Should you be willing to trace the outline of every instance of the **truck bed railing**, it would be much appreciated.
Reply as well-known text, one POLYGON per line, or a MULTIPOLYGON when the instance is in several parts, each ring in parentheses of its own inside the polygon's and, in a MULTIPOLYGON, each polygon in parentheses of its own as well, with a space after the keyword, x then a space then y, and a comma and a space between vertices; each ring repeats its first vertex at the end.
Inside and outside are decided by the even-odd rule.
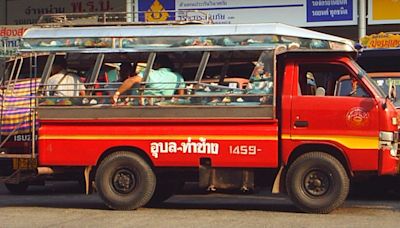
POLYGON ((38 85, 37 80, 20 80, 4 81, 0 87, 0 158, 11 158, 32 159, 36 157, 35 144, 36 144, 35 140, 29 140, 11 149, 6 144, 10 143, 15 135, 23 134, 28 135, 32 139, 36 138, 36 125, 37 123, 35 109, 36 89, 38 85))

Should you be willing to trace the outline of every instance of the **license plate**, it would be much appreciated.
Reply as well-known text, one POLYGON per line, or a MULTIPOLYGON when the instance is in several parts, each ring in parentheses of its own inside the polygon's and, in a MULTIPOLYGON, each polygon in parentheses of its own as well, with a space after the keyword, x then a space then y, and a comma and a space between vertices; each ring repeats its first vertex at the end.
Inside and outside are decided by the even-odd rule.
POLYGON ((14 158, 13 161, 13 168, 14 170, 21 169, 32 169, 37 168, 37 159, 25 158, 14 158))

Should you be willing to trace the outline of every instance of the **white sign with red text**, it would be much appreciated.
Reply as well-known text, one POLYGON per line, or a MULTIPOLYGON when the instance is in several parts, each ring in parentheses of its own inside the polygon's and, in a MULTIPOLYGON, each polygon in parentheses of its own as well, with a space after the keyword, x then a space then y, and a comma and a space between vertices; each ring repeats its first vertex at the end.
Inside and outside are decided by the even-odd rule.
POLYGON ((5 37, 10 38, 17 38, 22 37, 23 33, 31 26, 26 25, 14 26, 7 25, 3 25, 1 26, 0 27, 0 37, 3 38, 5 37))
POLYGON ((0 56, 9 56, 14 54, 19 45, 19 41, 22 36, 24 33, 29 27, 28 25, 13 26, 9 26, 3 25, 5 26, 0 26, 0 56))

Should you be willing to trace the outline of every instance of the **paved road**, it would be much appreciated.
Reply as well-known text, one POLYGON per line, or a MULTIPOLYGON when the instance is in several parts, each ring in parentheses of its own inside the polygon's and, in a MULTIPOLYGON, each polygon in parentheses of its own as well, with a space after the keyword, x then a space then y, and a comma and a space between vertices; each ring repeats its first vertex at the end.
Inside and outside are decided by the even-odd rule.
POLYGON ((236 195, 214 194, 178 195, 173 197, 157 208, 143 208, 133 211, 115 211, 107 209, 99 198, 97 194, 86 196, 81 193, 78 184, 71 182, 66 183, 52 182, 43 187, 30 187, 28 194, 15 196, 8 194, 4 187, 0 187, 0 227, 136 227, 253 227, 375 227, 400 227, 400 197, 396 195, 379 196, 374 199, 363 197, 352 198, 348 199, 343 207, 327 215, 317 215, 300 213, 285 196, 276 197, 263 192, 256 195, 236 195))

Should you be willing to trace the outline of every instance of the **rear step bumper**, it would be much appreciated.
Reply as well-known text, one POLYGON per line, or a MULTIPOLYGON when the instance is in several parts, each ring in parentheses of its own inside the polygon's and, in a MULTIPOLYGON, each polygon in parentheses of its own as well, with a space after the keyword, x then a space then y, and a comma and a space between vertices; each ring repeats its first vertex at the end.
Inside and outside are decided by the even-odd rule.
POLYGON ((0 158, 36 158, 36 156, 31 154, 14 154, 0 153, 0 158))

